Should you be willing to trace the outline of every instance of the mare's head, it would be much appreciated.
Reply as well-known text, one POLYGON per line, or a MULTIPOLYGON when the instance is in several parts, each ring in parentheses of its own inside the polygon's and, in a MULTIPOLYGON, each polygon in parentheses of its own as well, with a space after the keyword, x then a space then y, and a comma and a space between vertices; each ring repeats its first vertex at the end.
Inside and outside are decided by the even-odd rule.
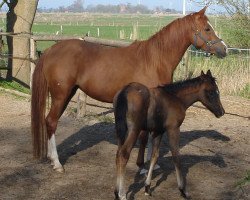
POLYGON ((202 70, 200 77, 202 82, 201 87, 199 94, 200 100, 203 105, 208 109, 218 118, 224 115, 225 111, 221 103, 220 99, 219 90, 214 77, 212 75, 210 70, 209 69, 205 75, 203 71, 202 70))
POLYGON ((194 13, 189 16, 191 19, 190 24, 186 24, 191 27, 191 29, 189 35, 192 44, 198 49, 202 49, 207 52, 214 54, 218 57, 221 58, 225 57, 227 54, 227 47, 223 41, 216 34, 205 13, 207 7, 204 7, 203 9, 198 12, 194 13))

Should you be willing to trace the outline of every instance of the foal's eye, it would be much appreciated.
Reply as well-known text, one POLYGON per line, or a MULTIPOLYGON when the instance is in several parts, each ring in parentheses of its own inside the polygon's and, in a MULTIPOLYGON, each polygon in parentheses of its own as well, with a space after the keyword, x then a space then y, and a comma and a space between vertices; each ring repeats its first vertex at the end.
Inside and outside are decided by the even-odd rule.
POLYGON ((208 99, 211 100, 217 97, 218 95, 217 91, 207 91, 207 93, 206 94, 208 99))
POLYGON ((206 28, 205 31, 208 31, 206 32, 210 31, 210 28, 206 28))

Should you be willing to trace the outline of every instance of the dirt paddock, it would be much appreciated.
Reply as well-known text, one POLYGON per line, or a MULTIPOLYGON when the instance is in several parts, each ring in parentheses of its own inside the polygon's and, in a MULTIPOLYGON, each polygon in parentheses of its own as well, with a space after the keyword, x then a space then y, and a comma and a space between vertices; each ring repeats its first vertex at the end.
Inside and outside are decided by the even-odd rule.
MULTIPOLYGON (((79 120, 73 117, 70 107, 60 120, 56 137, 60 159, 66 170, 64 174, 55 173, 49 163, 32 160, 30 125, 30 104, 29 99, 19 97, 0 91, 0 199, 72 199, 95 200, 105 200, 114 199, 113 193, 115 181, 115 156, 117 148, 113 123, 109 119, 113 116, 109 108, 111 104, 101 104, 94 102, 88 103, 100 106, 87 106, 88 116, 79 120)), ((250 100, 233 97, 221 97, 226 113, 222 118, 218 119, 198 104, 188 110, 186 118, 181 128, 180 151, 184 174, 187 180, 187 188, 192 198, 196 200, 209 200, 250 199, 250 184, 239 187, 235 185, 246 176, 246 171, 250 169, 250 100)), ((154 172, 152 184, 152 197, 144 196, 144 183, 145 177, 137 173, 137 168, 135 164, 138 148, 134 148, 127 166, 126 183, 128 199, 146 199, 158 200, 167 199, 172 200, 181 199, 177 186, 174 168, 171 157, 166 136, 163 137, 158 164, 162 167, 154 172)))

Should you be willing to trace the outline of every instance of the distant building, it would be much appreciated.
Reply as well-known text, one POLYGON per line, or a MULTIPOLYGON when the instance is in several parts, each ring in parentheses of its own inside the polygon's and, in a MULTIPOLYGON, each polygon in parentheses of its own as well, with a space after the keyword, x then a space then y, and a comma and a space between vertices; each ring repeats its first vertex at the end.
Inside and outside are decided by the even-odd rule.
POLYGON ((127 9, 127 5, 124 4, 120 4, 120 13, 126 13, 127 9))

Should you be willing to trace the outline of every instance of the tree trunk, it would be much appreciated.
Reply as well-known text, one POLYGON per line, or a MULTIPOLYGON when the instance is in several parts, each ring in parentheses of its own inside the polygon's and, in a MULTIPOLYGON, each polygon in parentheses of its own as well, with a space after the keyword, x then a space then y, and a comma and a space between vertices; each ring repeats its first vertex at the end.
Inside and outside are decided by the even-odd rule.
MULTIPOLYGON (((9 59, 8 67, 12 69, 10 72, 13 80, 17 81, 24 85, 29 86, 30 80, 30 64, 29 60, 30 56, 30 45, 29 34, 31 31, 32 26, 36 11, 38 0, 26 1, 28 0, 12 0, 9 4, 9 11, 7 14, 7 31, 17 33, 25 33, 18 36, 12 38, 8 37, 8 41, 9 54, 15 57, 20 57, 28 60, 13 59, 9 59)), ((10 74, 7 75, 10 77, 10 74)))

